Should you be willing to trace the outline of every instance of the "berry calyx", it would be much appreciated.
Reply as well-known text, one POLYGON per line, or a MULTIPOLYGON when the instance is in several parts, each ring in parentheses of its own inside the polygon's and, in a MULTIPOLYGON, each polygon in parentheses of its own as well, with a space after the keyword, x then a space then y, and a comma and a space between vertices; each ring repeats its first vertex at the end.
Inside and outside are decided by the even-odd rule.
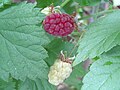
POLYGON ((63 14, 59 13, 53 13, 49 15, 48 15, 43 22, 43 26, 46 32, 48 32, 48 33, 53 35, 56 36, 62 36, 60 37, 67 36, 69 34, 71 34, 75 27, 74 24, 74 20, 70 15, 62 13, 63 14))

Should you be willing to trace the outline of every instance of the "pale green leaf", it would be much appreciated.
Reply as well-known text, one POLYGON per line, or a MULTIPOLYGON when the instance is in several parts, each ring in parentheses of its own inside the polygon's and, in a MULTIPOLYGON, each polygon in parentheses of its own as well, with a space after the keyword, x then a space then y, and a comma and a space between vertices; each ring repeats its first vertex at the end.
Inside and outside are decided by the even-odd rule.
POLYGON ((9 73, 16 79, 26 80, 24 79, 27 77, 28 77, 32 79, 35 79, 36 77, 47 78, 47 69, 48 67, 44 60, 48 55, 47 56, 47 51, 41 46, 47 44, 49 41, 43 30, 40 26, 41 25, 37 26, 37 24, 40 24, 44 17, 43 14, 41 14, 39 9, 38 8, 34 8, 35 6, 35 4, 31 4, 31 3, 28 4, 25 2, 22 3, 17 5, 0 12, 0 49, 0 77, 5 80, 9 77, 9 73))
POLYGON ((99 60, 93 63, 90 69, 90 72, 85 76, 83 81, 84 85, 82 86, 82 90, 120 90, 120 77, 119 79, 120 73, 120 46, 116 46, 118 47, 115 47, 111 50, 106 53, 105 53, 101 56, 99 60))
POLYGON ((120 16, 120 10, 115 10, 117 11, 113 11, 111 14, 107 15, 104 15, 106 16, 102 17, 95 22, 89 25, 87 29, 89 30, 87 31, 86 32, 84 36, 81 40, 79 44, 78 54, 75 61, 74 61, 73 65, 76 65, 81 62, 87 59, 88 58, 93 58, 97 56, 98 56, 104 52, 108 51, 112 48, 117 45, 120 45, 120 27, 119 22, 120 24, 120 19, 119 14, 120 16))

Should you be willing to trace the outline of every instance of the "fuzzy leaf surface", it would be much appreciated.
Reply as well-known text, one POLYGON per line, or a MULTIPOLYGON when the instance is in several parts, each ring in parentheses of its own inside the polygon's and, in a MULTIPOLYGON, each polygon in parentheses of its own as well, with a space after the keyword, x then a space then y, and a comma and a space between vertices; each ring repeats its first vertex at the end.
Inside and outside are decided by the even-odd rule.
POLYGON ((104 52, 106 52, 110 50, 112 48, 117 45, 120 45, 120 27, 119 22, 120 24, 120 19, 119 14, 120 16, 120 10, 117 10, 107 15, 104 16, 106 17, 102 17, 95 22, 89 25, 86 32, 84 36, 80 41, 79 43, 78 54, 76 58, 76 59, 73 64, 74 66, 87 59, 88 58, 93 58, 97 56, 98 56, 104 52))
POLYGON ((3 10, 5 11, 0 12, 0 53, 0 77, 5 80, 7 80, 10 74, 16 79, 25 80, 26 77, 33 79, 37 78, 35 77, 47 78, 47 69, 48 67, 44 60, 48 55, 47 56, 47 52, 43 47, 43 45, 47 44, 49 41, 49 40, 45 34, 44 31, 41 26, 37 26, 37 24, 40 24, 44 17, 44 15, 40 13, 39 9, 38 8, 34 8, 35 6, 35 4, 33 4, 24 2, 19 4, 18 4, 15 6, 11 6, 13 7, 3 10))
POLYGON ((81 90, 120 90, 120 77, 119 79, 120 73, 120 46, 117 46, 115 47, 111 50, 106 53, 105 53, 102 55, 101 55, 100 59, 93 63, 90 69, 90 72, 87 74, 86 75, 83 80, 84 85, 83 85, 81 90))

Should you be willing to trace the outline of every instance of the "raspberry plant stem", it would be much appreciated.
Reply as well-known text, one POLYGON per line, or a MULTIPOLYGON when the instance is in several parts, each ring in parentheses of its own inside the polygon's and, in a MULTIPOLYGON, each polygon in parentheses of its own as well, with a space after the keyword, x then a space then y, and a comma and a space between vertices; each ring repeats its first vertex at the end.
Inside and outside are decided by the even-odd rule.
POLYGON ((65 0, 60 6, 60 7, 64 7, 70 0, 65 0))
MULTIPOLYGON (((75 49, 78 45, 78 41, 72 49, 69 55, 67 56, 70 57, 71 57, 72 54, 75 49)), ((80 41, 83 36, 85 31, 82 31, 81 35, 79 39, 80 41)))
POLYGON ((90 17, 94 17, 108 13, 110 13, 116 10, 104 10, 106 11, 102 11, 98 13, 93 14, 80 18, 79 20, 89 19, 90 17))

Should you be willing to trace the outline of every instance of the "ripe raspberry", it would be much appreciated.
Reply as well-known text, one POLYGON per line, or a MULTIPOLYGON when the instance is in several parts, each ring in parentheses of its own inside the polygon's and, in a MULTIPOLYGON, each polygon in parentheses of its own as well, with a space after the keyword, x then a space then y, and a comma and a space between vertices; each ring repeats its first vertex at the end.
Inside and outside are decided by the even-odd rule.
POLYGON ((64 14, 56 13, 52 13, 54 14, 51 14, 45 18, 44 23, 43 21, 43 26, 47 33, 48 31, 48 33, 53 35, 56 36, 66 36, 71 33, 72 33, 72 32, 74 29, 74 20, 70 15, 66 14, 62 13, 64 14))
POLYGON ((60 85, 58 84, 63 83, 64 80, 69 77, 72 71, 72 65, 70 63, 64 62, 59 59, 57 59, 53 65, 53 66, 50 67, 50 70, 48 76, 49 80, 48 80, 51 84, 56 85, 60 85))

